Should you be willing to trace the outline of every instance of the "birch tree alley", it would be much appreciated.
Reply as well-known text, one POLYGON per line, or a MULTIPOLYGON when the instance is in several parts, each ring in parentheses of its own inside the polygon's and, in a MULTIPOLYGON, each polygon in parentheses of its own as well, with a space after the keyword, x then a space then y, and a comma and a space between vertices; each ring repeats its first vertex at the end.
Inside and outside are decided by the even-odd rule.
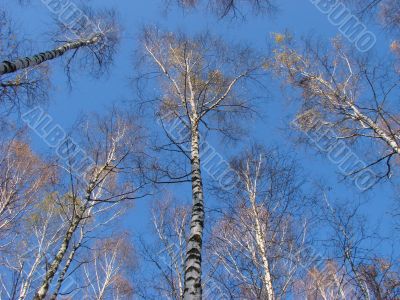
POLYGON ((276 0, 160 0, 154 1, 0 0, 0 300, 132 300, 274 300, 297 299, 322 300, 400 300, 400 178, 399 173, 400 151, 400 0, 312 0, 308 1, 276 0))

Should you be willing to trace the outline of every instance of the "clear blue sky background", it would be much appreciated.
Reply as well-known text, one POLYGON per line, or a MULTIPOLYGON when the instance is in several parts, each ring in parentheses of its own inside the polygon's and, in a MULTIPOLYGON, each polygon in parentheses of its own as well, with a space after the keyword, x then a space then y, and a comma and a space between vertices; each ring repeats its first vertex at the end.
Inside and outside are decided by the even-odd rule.
MULTIPOLYGON (((250 17, 246 22, 232 22, 228 19, 221 21, 211 14, 197 13, 184 13, 179 9, 172 9, 167 15, 163 13, 163 7, 160 0, 135 1, 121 0, 92 0, 87 4, 99 7, 113 7, 118 11, 124 29, 114 65, 109 75, 96 80, 86 74, 73 74, 73 90, 68 89, 60 60, 52 65, 52 87, 48 110, 57 122, 66 128, 70 127, 80 114, 92 111, 101 111, 112 102, 121 100, 135 102, 135 94, 128 80, 136 74, 133 65, 133 51, 138 46, 136 38, 142 26, 146 24, 156 24, 167 30, 181 30, 187 32, 197 32, 207 29, 214 33, 223 35, 229 40, 237 42, 246 42, 260 51, 264 51, 271 32, 282 32, 287 29, 297 37, 311 33, 327 40, 339 34, 338 30, 328 22, 326 16, 322 14, 307 0, 280 0, 280 12, 275 16, 250 17)), ((393 183, 385 183, 378 186, 371 192, 362 194, 349 182, 338 183, 337 169, 323 156, 315 155, 315 151, 310 150, 306 151, 303 147, 295 146, 289 141, 287 131, 283 130, 294 117, 293 112, 279 88, 279 83, 271 83, 270 93, 266 96, 261 108, 262 118, 254 120, 250 127, 250 136, 265 145, 277 145, 297 158, 308 180, 322 180, 331 187, 330 193, 332 200, 336 197, 348 201, 356 201, 361 197, 368 201, 363 209, 373 223, 383 221, 382 229, 387 235, 391 236, 393 227, 387 216, 393 206, 395 196, 393 183)), ((43 33, 52 29, 52 13, 38 0, 33 0, 33 5, 24 9, 17 5, 15 0, 0 0, 1 5, 8 10, 23 34, 28 38, 33 40, 33 47, 39 51, 51 48, 53 44, 43 33)), ((146 233, 149 222, 148 201, 142 199, 126 217, 125 224, 136 232, 146 233)), ((371 27, 378 37, 378 44, 373 51, 387 50, 389 38, 375 28, 371 27)), ((228 158, 236 149, 226 149, 215 140, 212 145, 228 158)), ((187 188, 179 188, 180 199, 188 204, 191 200, 187 188)), ((38 148, 45 147, 44 143, 32 136, 38 148)), ((245 139, 244 144, 252 141, 245 139)))

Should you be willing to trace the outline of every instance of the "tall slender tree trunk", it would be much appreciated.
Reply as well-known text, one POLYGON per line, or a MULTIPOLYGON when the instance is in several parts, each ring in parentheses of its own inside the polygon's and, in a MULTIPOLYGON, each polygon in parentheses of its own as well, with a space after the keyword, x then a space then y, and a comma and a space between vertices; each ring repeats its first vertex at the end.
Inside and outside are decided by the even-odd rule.
POLYGON ((67 52, 71 50, 91 45, 98 43, 101 39, 101 34, 96 34, 89 38, 66 43, 63 45, 53 50, 40 53, 36 55, 29 57, 18 59, 14 61, 3 61, 0 65, 0 75, 11 73, 30 67, 36 66, 41 64, 47 61, 52 60, 63 55, 67 52))
POLYGON ((62 243, 57 253, 57 254, 48 268, 47 272, 43 281, 40 287, 35 295, 34 300, 41 300, 45 298, 49 288, 50 284, 54 277, 66 253, 68 249, 69 244, 81 220, 79 217, 75 217, 69 227, 66 233, 62 243))
POLYGON ((52 296, 51 296, 50 300, 56 300, 60 291, 62 285, 65 279, 65 275, 66 275, 71 264, 74 258, 76 252, 80 247, 82 244, 83 239, 83 235, 81 235, 79 242, 73 248, 69 255, 66 263, 58 279, 57 284, 52 296))
POLYGON ((203 230, 204 222, 204 216, 203 189, 200 165, 199 134, 198 127, 194 126, 192 129, 191 148, 192 181, 192 195, 193 205, 192 210, 190 234, 187 246, 187 250, 185 262, 185 268, 184 297, 185 300, 200 300, 202 297, 201 271, 203 230))
POLYGON ((267 300, 275 300, 275 295, 272 282, 272 278, 266 249, 265 248, 265 235, 262 229, 256 204, 255 196, 254 194, 250 196, 250 200, 254 217, 255 224, 256 238, 256 242, 259 249, 264 271, 264 275, 263 282, 265 289, 267 293, 267 300))

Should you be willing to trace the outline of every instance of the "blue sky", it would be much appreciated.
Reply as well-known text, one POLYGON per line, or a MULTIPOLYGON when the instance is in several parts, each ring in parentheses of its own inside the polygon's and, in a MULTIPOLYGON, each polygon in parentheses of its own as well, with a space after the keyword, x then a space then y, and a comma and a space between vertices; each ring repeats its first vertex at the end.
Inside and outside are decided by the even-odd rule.
MULTIPOLYGON (((210 14, 195 12, 185 13, 180 9, 172 9, 166 15, 159 0, 138 1, 118 0, 92 0, 89 4, 98 7, 114 7, 119 14, 123 28, 121 43, 115 59, 115 63, 108 75, 95 79, 82 72, 73 75, 73 88, 69 90, 60 59, 52 67, 52 89, 50 93, 50 100, 47 110, 55 120, 65 128, 69 128, 81 114, 93 111, 103 112, 105 107, 116 101, 126 101, 134 105, 137 98, 129 80, 135 75, 133 60, 134 49, 138 46, 136 39, 142 26, 148 24, 158 25, 165 30, 181 30, 189 33, 207 30, 223 36, 228 40, 236 42, 246 42, 259 51, 266 51, 268 38, 272 32, 283 32, 287 29, 297 37, 312 34, 326 41, 339 34, 338 29, 330 24, 326 16, 322 14, 307 0, 280 0, 280 12, 274 16, 249 17, 246 22, 237 22, 226 19, 221 21, 210 14)), ((269 94, 262 90, 263 102, 260 106, 262 118, 254 119, 252 124, 249 124, 250 136, 264 145, 278 146, 298 159, 307 180, 322 180, 331 187, 330 195, 348 201, 357 201, 360 197, 369 202, 364 205, 364 212, 375 222, 384 221, 382 229, 389 235, 392 227, 384 217, 392 208, 394 196, 392 183, 385 183, 378 186, 371 192, 361 194, 350 182, 338 182, 337 168, 323 156, 315 154, 314 150, 291 144, 286 128, 288 123, 293 119, 293 108, 279 88, 279 82, 269 81, 269 94)), ((34 1, 33 5, 24 9, 12 1, 0 0, 1 5, 8 10, 23 35, 33 41, 32 47, 40 52, 53 46, 48 36, 42 34, 52 28, 52 13, 39 1, 34 1)), ((148 201, 142 200, 126 217, 125 224, 137 232, 147 233, 144 225, 149 225, 148 201)), ((378 42, 373 51, 385 51, 390 39, 372 25, 371 29, 378 37, 378 42)), ((234 148, 225 149, 214 137, 211 141, 216 149, 228 159, 230 155, 236 152, 234 148)), ((187 186, 174 189, 183 202, 190 203, 190 195, 187 186)), ((36 137, 32 136, 38 150, 46 147, 36 137)), ((246 139, 242 144, 250 144, 252 140, 246 139)))

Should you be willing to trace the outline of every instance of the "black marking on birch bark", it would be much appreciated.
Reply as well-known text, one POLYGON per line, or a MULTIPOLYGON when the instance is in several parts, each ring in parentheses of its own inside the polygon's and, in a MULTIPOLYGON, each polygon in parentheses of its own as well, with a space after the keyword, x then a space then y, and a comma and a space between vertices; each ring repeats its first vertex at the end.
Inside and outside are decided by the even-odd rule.
POLYGON ((5 61, 1 64, 4 64, 4 69, 5 67, 6 72, 11 72, 15 71, 15 67, 16 68, 14 64, 9 61, 5 61))
MULTIPOLYGON (((192 255, 196 255, 200 257, 201 259, 201 254, 199 249, 196 248, 198 247, 194 247, 192 248, 188 251, 187 252, 187 257, 191 256, 192 255)), ((193 237, 188 241, 193 241, 193 237)))
MULTIPOLYGON (((186 279, 191 280, 197 282, 199 281, 195 278, 196 277, 190 276, 186 279)), ((198 269, 195 268, 195 267, 191 267, 190 266, 189 271, 195 271, 195 273, 198 273, 198 269)))
POLYGON ((4 61, 0 63, 0 76, 5 74, 14 72, 32 66, 38 65, 48 60, 51 60, 63 55, 69 50, 74 49, 78 49, 82 47, 97 43, 101 40, 101 36, 98 34, 86 40, 81 40, 73 42, 68 43, 56 49, 40 53, 30 57, 21 58, 16 60, 12 62, 8 61, 4 61))
POLYGON ((45 298, 48 292, 49 286, 57 271, 67 250, 73 235, 79 224, 82 219, 76 219, 70 226, 65 236, 56 256, 50 265, 44 280, 35 295, 33 299, 36 300, 41 300, 45 298))

